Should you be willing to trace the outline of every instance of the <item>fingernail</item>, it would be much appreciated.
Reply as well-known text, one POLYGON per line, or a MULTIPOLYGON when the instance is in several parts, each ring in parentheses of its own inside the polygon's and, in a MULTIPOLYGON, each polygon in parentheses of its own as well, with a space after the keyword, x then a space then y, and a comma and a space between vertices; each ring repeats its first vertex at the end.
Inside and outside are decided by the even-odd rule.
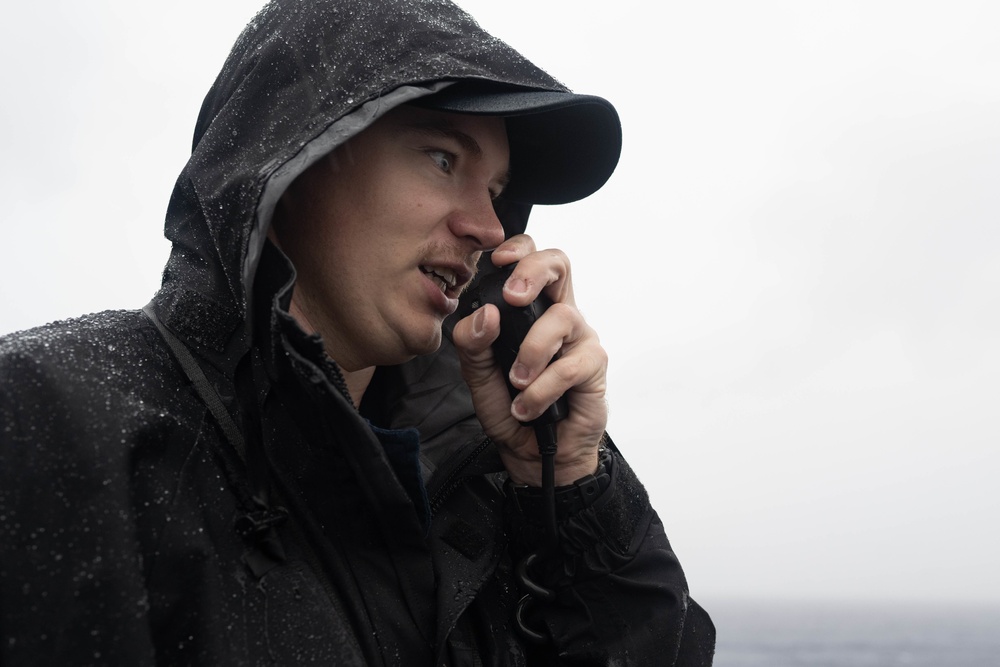
POLYGON ((518 362, 513 365, 511 372, 513 380, 523 382, 527 380, 529 376, 529 369, 523 364, 518 362))
POLYGON ((484 332, 485 322, 485 309, 479 309, 474 315, 472 322, 472 335, 478 338, 482 336, 484 332))
POLYGON ((525 421, 528 417, 526 410, 522 404, 519 400, 515 400, 512 404, 512 413, 515 418, 521 421, 525 421))
POLYGON ((512 277, 506 282, 505 289, 514 294, 525 294, 528 290, 527 284, 522 278, 514 278, 512 277))

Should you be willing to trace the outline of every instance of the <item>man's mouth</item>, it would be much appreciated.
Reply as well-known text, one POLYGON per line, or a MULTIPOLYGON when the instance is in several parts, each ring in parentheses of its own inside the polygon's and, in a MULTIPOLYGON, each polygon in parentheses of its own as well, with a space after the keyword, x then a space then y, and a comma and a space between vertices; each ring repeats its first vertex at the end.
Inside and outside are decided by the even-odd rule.
POLYGON ((459 277, 455 271, 446 267, 436 266, 420 265, 420 270, 437 285, 446 296, 454 296, 458 293, 459 277))

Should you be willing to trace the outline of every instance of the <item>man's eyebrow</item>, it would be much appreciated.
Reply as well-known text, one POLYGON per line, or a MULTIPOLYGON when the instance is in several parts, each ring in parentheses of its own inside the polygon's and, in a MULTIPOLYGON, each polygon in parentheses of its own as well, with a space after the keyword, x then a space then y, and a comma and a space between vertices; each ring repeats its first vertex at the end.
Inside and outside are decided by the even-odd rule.
POLYGON ((482 149, 477 141, 471 136, 447 124, 439 122, 413 122, 404 124, 402 128, 421 134, 429 136, 446 138, 454 140, 460 144, 464 150, 468 152, 478 159, 483 155, 482 149))

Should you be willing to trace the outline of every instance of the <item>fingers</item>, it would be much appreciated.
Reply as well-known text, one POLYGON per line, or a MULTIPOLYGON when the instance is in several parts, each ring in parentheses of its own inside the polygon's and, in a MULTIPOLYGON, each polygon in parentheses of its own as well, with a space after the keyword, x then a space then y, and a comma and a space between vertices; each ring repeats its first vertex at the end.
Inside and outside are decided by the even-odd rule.
POLYGON ((519 263, 505 285, 504 292, 505 298, 511 305, 524 306, 534 301, 542 290, 555 302, 574 303, 572 287, 570 262, 565 253, 558 249, 536 250, 534 242, 529 236, 522 234, 510 238, 493 251, 492 260, 496 266, 505 266, 514 262, 519 263))
POLYGON ((455 325, 452 335, 461 363, 463 377, 470 388, 476 413, 487 434, 498 444, 498 450, 512 481, 538 485, 540 478, 540 458, 533 430, 522 425, 539 416, 563 395, 569 403, 568 415, 558 423, 559 447, 556 458, 556 484, 569 484, 596 469, 597 451, 607 420, 606 386, 608 358, 595 332, 586 322, 574 302, 570 262, 562 250, 537 250, 532 239, 522 234, 508 239, 493 252, 492 261, 498 268, 518 262, 504 286, 503 298, 512 306, 523 307, 536 300, 543 291, 553 303, 531 327, 520 346, 508 379, 519 392, 512 403, 503 374, 496 364, 491 346, 500 333, 500 311, 489 303, 455 325))
POLYGON ((573 346, 582 338, 589 328, 575 308, 567 304, 555 303, 535 322, 521 343, 517 357, 511 369, 510 380, 516 388, 523 389, 536 379, 552 361, 562 349, 572 350, 573 346))
POLYGON ((606 363, 606 354, 597 341, 596 333, 588 326, 574 304, 570 261, 563 251, 556 249, 538 251, 532 238, 523 234, 509 238, 494 251, 492 260, 497 267, 519 262, 504 286, 504 299, 513 306, 526 306, 536 299, 543 290, 554 303, 531 328, 524 340, 510 374, 511 383, 523 392, 512 405, 512 412, 519 419, 534 418, 566 392, 595 378, 603 380, 606 363))
POLYGON ((486 371, 493 369, 494 365, 493 355, 490 347, 500 333, 500 318, 498 308, 492 304, 486 304, 471 315, 459 321, 454 328, 452 337, 464 362, 469 363, 474 369, 486 371))
MULTIPOLYGON (((607 363, 598 355, 578 355, 561 359, 554 362, 532 383, 525 388, 512 403, 511 413, 518 421, 528 422, 538 417, 569 390, 574 391, 574 399, 579 413, 580 394, 592 394, 596 398, 595 404, 598 409, 602 407, 599 403, 606 390, 605 375, 603 370, 607 363)), ((584 408, 583 415, 590 413, 584 408)))
POLYGON ((555 304, 536 322, 523 342, 510 375, 511 384, 521 391, 512 404, 512 413, 519 421, 528 421, 537 417, 561 396, 572 390, 574 402, 585 401, 592 395, 596 401, 603 401, 606 385, 607 354, 599 342, 596 332, 588 326, 576 309, 566 304, 555 304))
POLYGON ((451 336, 460 360, 462 376, 469 388, 477 415, 486 433, 497 441, 512 446, 517 442, 526 440, 519 423, 512 417, 510 409, 510 398, 506 383, 495 361, 491 346, 500 332, 500 318, 498 308, 488 303, 455 325, 451 336))
POLYGON ((504 266, 519 260, 525 256, 535 251, 536 247, 533 239, 526 234, 519 234, 507 239, 493 251, 493 261, 495 266, 504 266))

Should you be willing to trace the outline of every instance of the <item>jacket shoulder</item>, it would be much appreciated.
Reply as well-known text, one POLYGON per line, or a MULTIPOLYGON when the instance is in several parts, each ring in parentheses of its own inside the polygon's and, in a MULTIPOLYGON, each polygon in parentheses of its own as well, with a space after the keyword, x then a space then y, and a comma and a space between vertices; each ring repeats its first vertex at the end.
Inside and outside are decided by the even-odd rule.
POLYGON ((84 352, 93 354, 99 351, 111 355, 116 351, 116 343, 124 343, 141 331, 152 326, 139 310, 115 310, 91 314, 75 318, 57 321, 36 327, 0 336, 0 367, 7 368, 19 361, 36 360, 41 363, 50 360, 54 362, 73 360, 67 356, 84 352))
POLYGON ((60 321, 0 337, 0 402, 35 400, 36 404, 43 399, 54 400, 61 396, 74 399, 84 399, 96 392, 113 393, 126 390, 143 379, 144 369, 152 371, 171 361, 152 324, 140 311, 107 311, 72 319, 60 321))
POLYGON ((37 469, 42 460, 74 462, 82 467, 78 474, 89 476, 128 456, 128 450, 144 442, 165 437, 156 434, 176 432, 177 428, 163 428, 178 415, 191 412, 178 408, 188 397, 181 391, 177 367, 152 324, 140 311, 110 311, 53 323, 0 338, 0 457, 9 471, 37 469))

